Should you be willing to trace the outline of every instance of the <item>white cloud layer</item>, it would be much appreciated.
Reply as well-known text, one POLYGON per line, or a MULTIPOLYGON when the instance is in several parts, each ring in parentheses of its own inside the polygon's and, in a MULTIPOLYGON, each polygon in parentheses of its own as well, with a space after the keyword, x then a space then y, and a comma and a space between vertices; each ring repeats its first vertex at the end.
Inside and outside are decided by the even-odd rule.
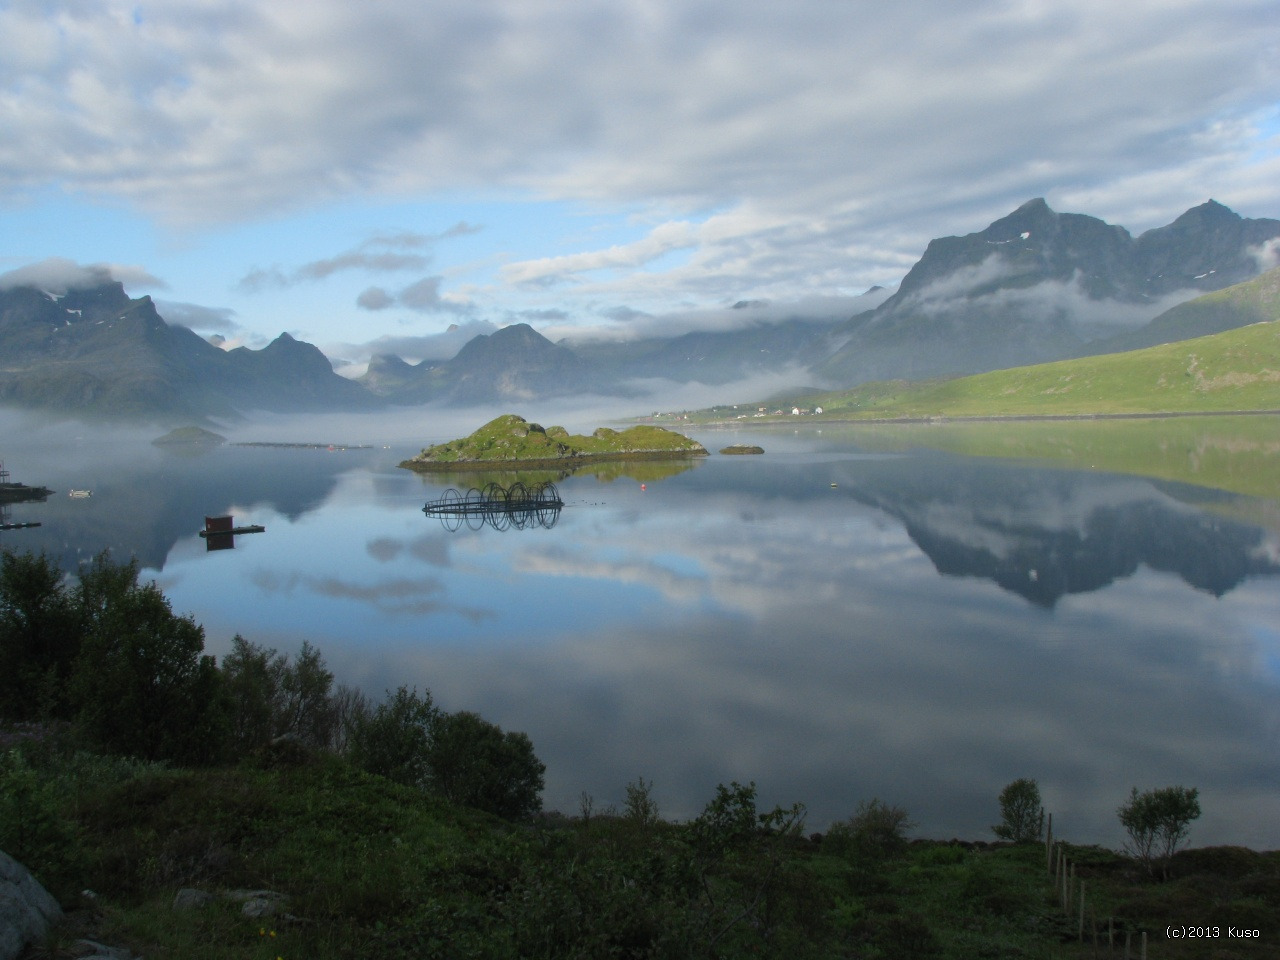
MULTIPOLYGON (((639 239, 510 259, 490 286, 454 292, 443 286, 371 290, 360 305, 438 311, 549 309, 566 288, 583 304, 673 309, 759 298, 847 295, 899 279, 933 235, 975 231, 1034 195, 1141 232, 1212 196, 1251 217, 1280 213, 1279 22, 1273 0, 1072 0, 1048 5, 1040 0, 908 1, 883 7, 826 0, 582 0, 478 0, 465 4, 385 0, 373 5, 321 0, 302 5, 248 3, 244 0, 83 0, 74 4, 16 0, 0 9, 0 196, 20 197, 53 185, 74 194, 126 203, 165 224, 191 229, 287 214, 353 198, 388 200, 473 192, 578 203, 632 214, 649 226, 639 239)), ((288 286, 349 270, 422 269, 429 250, 359 247, 286 270, 265 269, 250 282, 288 286)))

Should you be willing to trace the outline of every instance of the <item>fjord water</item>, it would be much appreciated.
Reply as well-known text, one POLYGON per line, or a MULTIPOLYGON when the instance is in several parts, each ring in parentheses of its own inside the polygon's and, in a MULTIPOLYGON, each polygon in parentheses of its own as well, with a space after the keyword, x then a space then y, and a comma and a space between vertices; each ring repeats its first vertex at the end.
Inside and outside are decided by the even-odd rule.
MULTIPOLYGON (((48 502, 13 508, 43 527, 1 534, 8 549, 45 549, 69 568, 107 547, 120 559, 133 554, 180 611, 205 625, 208 652, 223 655, 235 634, 292 654, 305 639, 319 648, 339 680, 377 696, 402 684, 428 690, 445 709, 474 709, 506 728, 528 731, 547 770, 546 806, 575 814, 584 790, 599 808, 622 800, 626 784, 643 775, 667 817, 695 816, 720 782, 755 780, 764 804, 805 802, 811 830, 822 830, 873 796, 907 808, 922 836, 989 839, 1001 786, 1018 777, 1036 777, 1058 833, 1075 842, 1121 843, 1115 811, 1131 787, 1198 786, 1204 811, 1191 842, 1280 847, 1280 501, 1255 493, 1271 481, 1219 463, 1208 486, 1110 471, 1098 446, 1056 465, 1043 452, 1063 447, 1050 433, 1014 445, 1021 458, 965 455, 961 449, 1002 450, 1023 433, 996 424, 961 442, 926 428, 825 427, 765 431, 692 431, 712 451, 736 441, 762 444, 765 456, 712 456, 698 463, 617 465, 556 480, 566 505, 550 526, 451 528, 421 512, 423 503, 476 478, 419 476, 395 467, 412 449, 330 451, 228 446, 184 455, 137 443, 50 449, 33 440, 5 457, 16 478, 58 490, 48 502), (196 533, 206 514, 228 513, 267 532, 237 538, 234 550, 208 552, 196 533), (69 487, 93 487, 90 500, 68 499, 69 487)), ((1276 475, 1277 444, 1235 444, 1250 470, 1276 475)), ((1161 450, 1160 429, 1154 422, 1142 436, 1161 450)))

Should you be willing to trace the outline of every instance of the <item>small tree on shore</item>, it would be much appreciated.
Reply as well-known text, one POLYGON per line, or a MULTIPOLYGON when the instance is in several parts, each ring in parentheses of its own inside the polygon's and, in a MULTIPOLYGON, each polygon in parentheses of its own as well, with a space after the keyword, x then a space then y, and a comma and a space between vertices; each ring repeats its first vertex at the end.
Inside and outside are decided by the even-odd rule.
POLYGON ((1017 843, 1039 842, 1043 835, 1044 814, 1037 782, 1033 779, 1021 778, 1007 785, 999 795, 1002 823, 991 827, 997 837, 1017 843))
POLYGON ((1118 816, 1129 837, 1129 841, 1125 846, 1126 851, 1144 863, 1150 875, 1158 862, 1166 868, 1169 859, 1189 833, 1189 824, 1201 814, 1197 789, 1172 786, 1139 793, 1136 787, 1132 789, 1129 801, 1117 809, 1118 816))

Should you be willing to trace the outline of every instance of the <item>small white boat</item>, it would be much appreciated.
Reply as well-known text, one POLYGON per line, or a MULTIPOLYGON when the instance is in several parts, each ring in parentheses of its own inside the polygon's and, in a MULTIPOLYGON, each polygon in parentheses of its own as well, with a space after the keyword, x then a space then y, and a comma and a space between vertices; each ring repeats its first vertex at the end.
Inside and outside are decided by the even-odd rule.
POLYGON ((87 489, 71 489, 68 495, 72 498, 88 498, 92 496, 92 491, 87 489))

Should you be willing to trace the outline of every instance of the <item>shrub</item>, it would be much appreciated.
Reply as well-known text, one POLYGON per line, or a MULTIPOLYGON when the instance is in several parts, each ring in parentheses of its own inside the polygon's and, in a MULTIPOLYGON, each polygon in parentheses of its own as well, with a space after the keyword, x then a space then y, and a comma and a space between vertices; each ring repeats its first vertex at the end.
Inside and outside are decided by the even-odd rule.
POLYGON ((281 737, 292 737, 307 746, 319 748, 332 747, 337 740, 338 705, 330 696, 333 678, 318 650, 305 641, 295 661, 291 662, 288 656, 252 643, 237 635, 232 642, 232 650, 223 660, 221 673, 230 709, 230 740, 233 750, 242 753, 258 749, 281 737))
POLYGON ((74 826, 61 815, 59 790, 56 783, 32 766, 21 750, 15 748, 0 756, 0 847, 33 871, 43 872, 66 850, 73 847, 74 826))
POLYGON ((884 860, 901 853, 906 847, 905 832, 914 825, 905 810, 874 799, 860 803, 856 813, 846 821, 834 824, 828 832, 825 843, 838 854, 869 860, 884 860))
POLYGON ((438 715, 434 724, 428 754, 429 780, 434 791, 451 802, 474 807, 504 817, 519 819, 529 817, 540 811, 545 767, 536 757, 529 736, 519 732, 505 732, 473 712, 438 715))
POLYGON ((186 764, 208 763, 222 753, 225 715, 214 658, 203 655, 204 630, 189 617, 175 615, 155 583, 137 584, 137 560, 116 566, 102 553, 82 575, 77 593, 84 633, 71 685, 80 726, 87 737, 113 753, 186 764))
POLYGON ((429 779, 428 755, 435 723, 439 715, 428 692, 419 696, 416 690, 402 686, 371 712, 353 711, 348 747, 348 758, 364 770, 410 786, 426 787, 429 779))
POLYGON ((66 687, 79 647, 79 631, 73 606, 64 584, 64 576, 53 560, 43 554, 18 554, 5 550, 0 556, 0 717, 22 720, 68 716, 71 708, 65 697, 66 687))
POLYGON ((1157 861, 1167 867, 1168 860, 1188 834, 1190 822, 1199 817, 1201 812, 1197 789, 1172 786, 1139 793, 1136 787, 1132 789, 1129 801, 1117 809, 1118 816, 1128 835, 1130 841, 1125 845, 1126 852, 1140 860, 1151 874, 1157 861))
POLYGON ((1038 842, 1043 836, 1044 814, 1037 782, 1033 779, 1022 778, 1009 783, 999 795, 1002 822, 992 827, 993 832, 1000 838, 1018 843, 1038 842))

